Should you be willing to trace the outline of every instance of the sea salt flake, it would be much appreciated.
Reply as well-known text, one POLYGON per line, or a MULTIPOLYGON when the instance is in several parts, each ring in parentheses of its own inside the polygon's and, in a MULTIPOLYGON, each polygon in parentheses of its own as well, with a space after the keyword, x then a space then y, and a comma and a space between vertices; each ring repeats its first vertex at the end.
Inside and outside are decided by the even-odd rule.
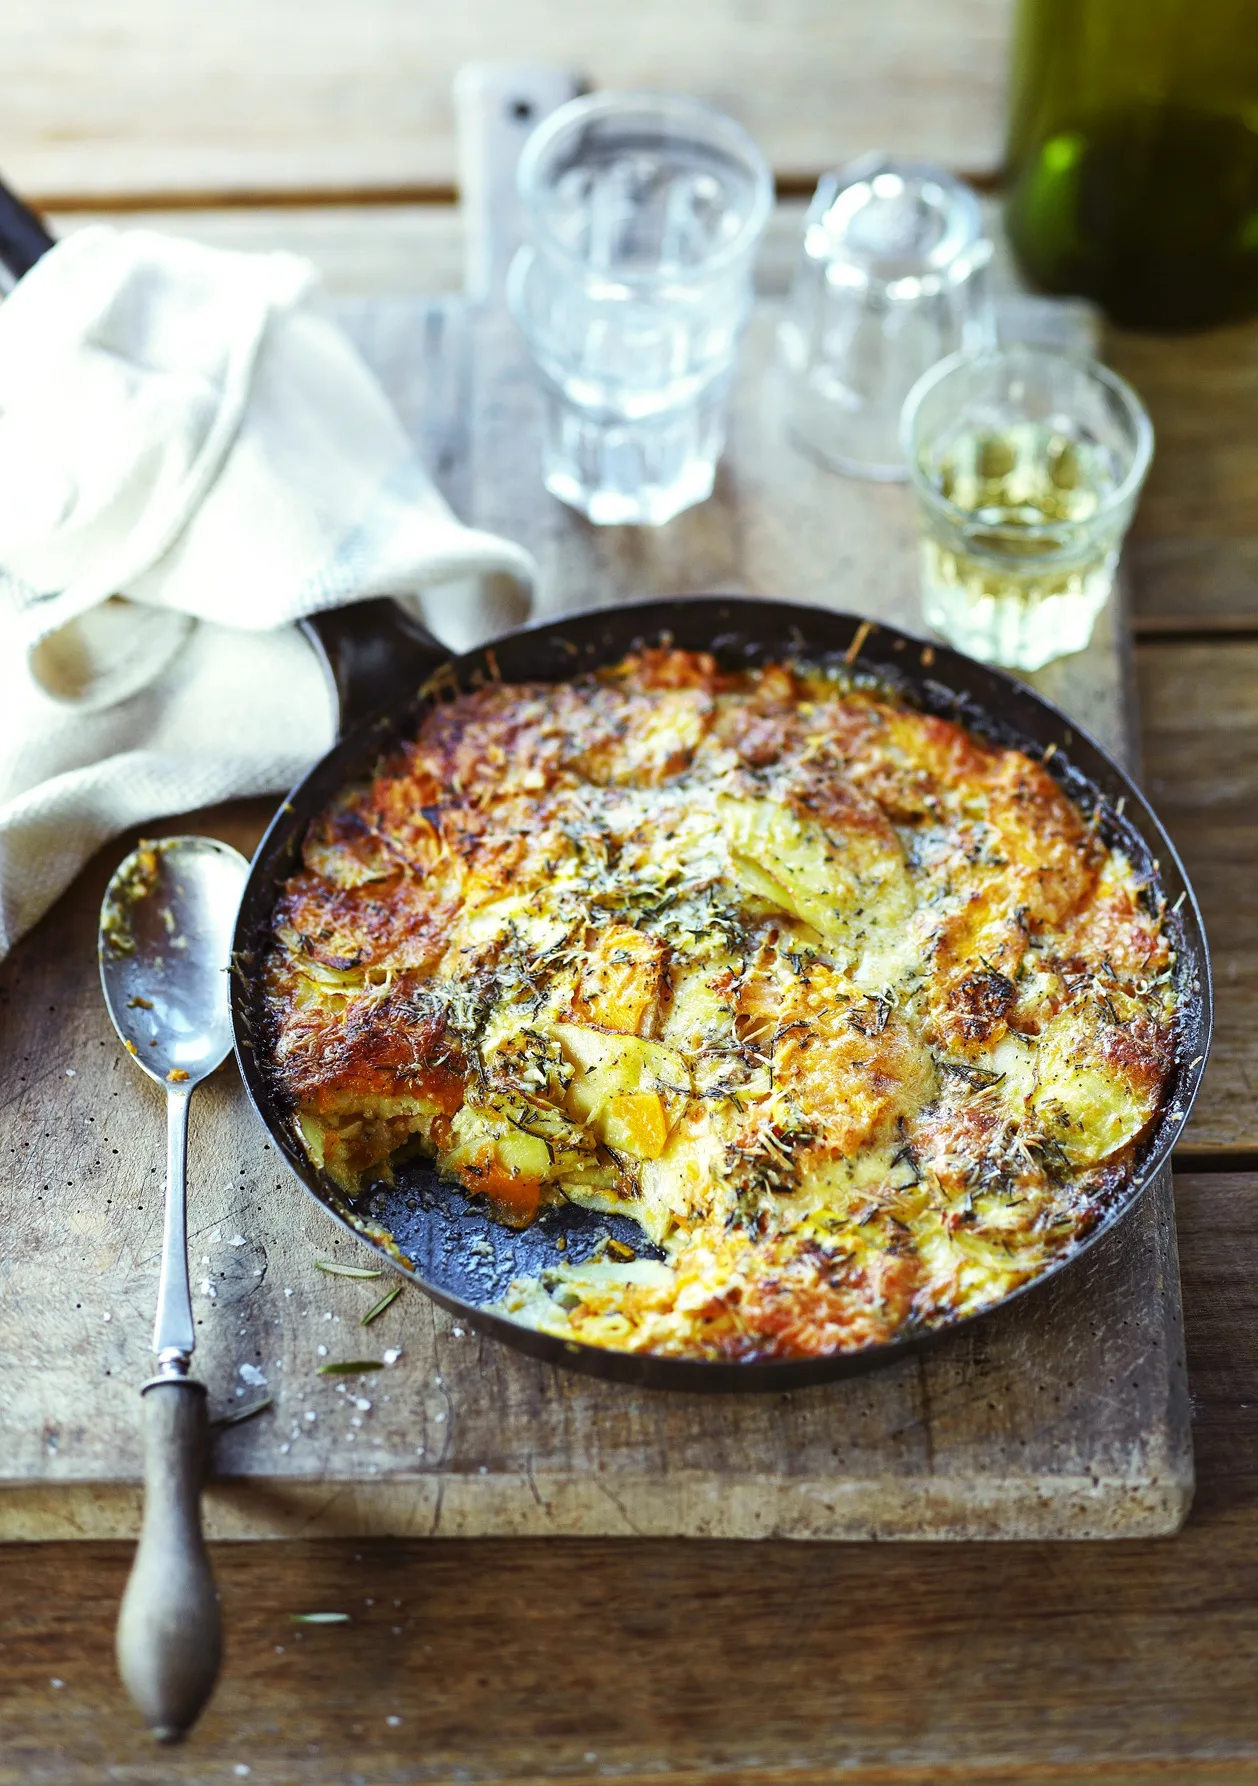
POLYGON ((264 1372, 256 1365, 249 1363, 243 1363, 238 1368, 238 1374, 245 1383, 255 1387, 265 1386, 267 1380, 264 1372))
POLYGON ((242 1234, 237 1234, 232 1238, 228 1244, 234 1248, 238 1248, 247 1244, 246 1237, 242 1234))

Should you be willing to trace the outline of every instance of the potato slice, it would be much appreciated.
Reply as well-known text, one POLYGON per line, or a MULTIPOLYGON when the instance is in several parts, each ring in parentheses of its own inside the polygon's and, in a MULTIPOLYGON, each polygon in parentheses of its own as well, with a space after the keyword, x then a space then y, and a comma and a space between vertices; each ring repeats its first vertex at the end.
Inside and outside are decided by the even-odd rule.
POLYGON ((752 894, 790 913, 846 954, 861 989, 880 992, 900 978, 915 953, 906 927, 916 905, 903 855, 894 833, 863 827, 830 832, 771 799, 723 797, 717 801, 717 819, 729 847, 732 875, 752 894))
POLYGON ((1069 1010, 1050 1023, 1041 1036, 1037 1059, 1039 1083, 1034 1101, 1037 1116, 1061 1146, 1072 1168, 1086 1168, 1105 1160, 1139 1136, 1157 1110, 1160 1084, 1153 1076, 1127 1070, 1102 1052, 1094 1017, 1069 1010))
POLYGON ((682 1054, 660 1043, 572 1024, 557 1024, 552 1031, 577 1072, 568 1090, 566 1106, 570 1115, 589 1126, 608 1147, 640 1159, 656 1159, 663 1152, 671 1127, 691 1090, 690 1073, 682 1054))

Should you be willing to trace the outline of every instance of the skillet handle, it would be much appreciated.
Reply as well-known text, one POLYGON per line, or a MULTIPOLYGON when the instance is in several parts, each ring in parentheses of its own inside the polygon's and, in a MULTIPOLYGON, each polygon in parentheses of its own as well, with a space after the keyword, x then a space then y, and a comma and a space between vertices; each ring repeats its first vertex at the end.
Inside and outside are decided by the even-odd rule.
POLYGON ((380 709, 409 696, 450 654, 448 649, 390 598, 382 597, 344 605, 312 615, 298 623, 320 659, 337 700, 341 734, 380 709))
POLYGON ((0 262, 14 280, 20 279, 56 243, 39 216, 2 182, 0 182, 0 262))

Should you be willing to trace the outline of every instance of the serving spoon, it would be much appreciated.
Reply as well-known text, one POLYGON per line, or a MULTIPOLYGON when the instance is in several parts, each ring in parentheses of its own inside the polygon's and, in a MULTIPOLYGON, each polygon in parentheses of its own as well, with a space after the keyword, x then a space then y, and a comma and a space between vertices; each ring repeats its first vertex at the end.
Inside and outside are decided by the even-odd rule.
POLYGON ((200 1493, 209 1446, 205 1386, 188 1375, 196 1340, 187 1266, 186 1165, 188 1111, 192 1092, 226 1057, 232 1042, 228 987, 231 935, 248 871, 246 859, 228 845, 203 837, 181 836, 141 844, 122 863, 109 884, 101 910, 98 954, 108 1012, 129 1055, 166 1093, 168 1125, 166 1202, 154 1342, 158 1369, 142 1389, 145 1417, 145 1477, 143 1527, 118 1619, 116 1650, 122 1680, 157 1740, 177 1741, 194 1722, 213 1689, 221 1658, 219 1600, 201 1530, 200 1493))

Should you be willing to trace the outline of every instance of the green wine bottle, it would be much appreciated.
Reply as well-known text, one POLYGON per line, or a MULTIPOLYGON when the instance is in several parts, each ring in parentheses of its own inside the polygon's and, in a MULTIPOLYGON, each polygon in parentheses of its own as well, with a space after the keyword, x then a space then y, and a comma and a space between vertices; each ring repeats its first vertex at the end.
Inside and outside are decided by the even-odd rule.
POLYGON ((1119 325, 1156 330, 1203 327, 1258 312, 1258 0, 1018 0, 1006 169, 1006 229, 1025 275, 1043 290, 1091 296, 1119 325))

